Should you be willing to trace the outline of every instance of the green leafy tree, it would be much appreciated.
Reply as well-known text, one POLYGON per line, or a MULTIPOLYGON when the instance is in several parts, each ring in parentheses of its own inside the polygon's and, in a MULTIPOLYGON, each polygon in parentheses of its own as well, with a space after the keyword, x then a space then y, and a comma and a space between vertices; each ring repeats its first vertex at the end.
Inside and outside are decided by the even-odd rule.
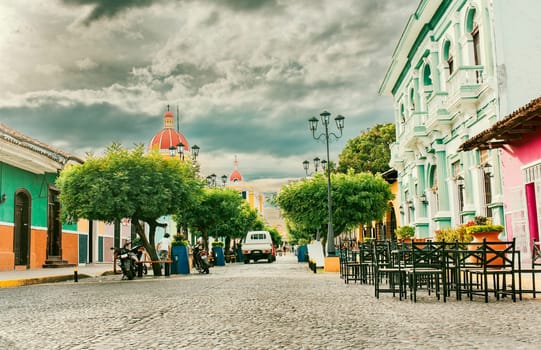
POLYGON ((290 221, 291 220, 286 219, 285 221, 286 223, 288 242, 292 244, 298 244, 299 241, 302 240, 310 241, 315 238, 315 234, 308 229, 299 227, 290 221))
POLYGON ((389 169, 390 153, 390 146, 396 139, 395 126, 392 122, 387 124, 379 124, 367 130, 360 135, 348 141, 345 147, 339 157, 339 162, 338 171, 342 173, 347 173, 348 169, 353 169, 355 173, 370 172, 373 174, 382 173, 389 169))
MULTIPOLYGON (((155 237, 156 227, 166 225, 157 221, 160 217, 181 211, 193 201, 194 195, 201 191, 202 185, 196 178, 195 168, 189 163, 171 159, 164 159, 157 153, 145 155, 143 145, 138 145, 132 150, 125 149, 120 144, 114 143, 108 147, 104 157, 90 156, 83 164, 66 167, 58 177, 56 184, 60 190, 60 198, 64 218, 81 218, 111 222, 125 218, 129 218, 152 260, 159 260, 155 248, 155 237), (149 230, 147 238, 144 229, 144 223, 148 224, 149 230)), ((153 264, 154 275, 161 275, 160 264, 153 264)))
MULTIPOLYGON (((335 236, 366 223, 380 219, 388 208, 388 203, 392 196, 389 185, 379 174, 363 173, 355 174, 351 171, 347 174, 332 174, 332 191, 333 227, 335 236)), ((327 232, 328 219, 327 196, 327 177, 317 173, 313 178, 292 183, 282 188, 280 192, 275 198, 275 202, 280 208, 284 216, 294 227, 314 231, 318 228, 323 232, 327 232)))
POLYGON ((264 230, 269 231, 270 235, 271 233, 272 240, 275 245, 280 246, 282 242, 282 238, 280 234, 276 228, 272 227, 265 227, 264 230))
POLYGON ((208 249, 208 238, 212 236, 216 238, 226 236, 231 234, 235 225, 235 220, 239 218, 244 200, 241 197, 236 190, 219 188, 205 188, 202 194, 186 213, 185 218, 192 232, 202 237, 205 249, 208 249))
POLYGON ((256 210, 251 208, 247 201, 242 200, 237 212, 236 215, 231 217, 220 226, 220 231, 223 237, 225 237, 225 245, 226 249, 231 249, 231 241, 237 239, 242 239, 249 230, 262 230, 264 227, 264 222, 259 216, 256 210))

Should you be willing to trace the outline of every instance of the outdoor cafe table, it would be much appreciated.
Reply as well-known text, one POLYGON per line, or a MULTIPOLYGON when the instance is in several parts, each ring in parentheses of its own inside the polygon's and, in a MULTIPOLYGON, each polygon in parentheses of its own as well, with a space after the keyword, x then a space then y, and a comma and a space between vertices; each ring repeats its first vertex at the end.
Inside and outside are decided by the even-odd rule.
MULTIPOLYGON (((442 265, 446 278, 444 292, 450 294, 453 290, 456 300, 462 300, 462 294, 470 292, 470 284, 474 282, 471 279, 470 271, 483 271, 482 258, 483 253, 482 246, 482 242, 467 243, 449 242, 436 242, 429 241, 425 242, 417 242, 413 244, 420 245, 424 244, 429 245, 438 245, 445 244, 442 254, 442 265)), ((410 254, 412 254, 412 243, 404 243, 401 247, 391 250, 391 255, 395 266, 400 267, 406 271, 411 268, 410 254)), ((518 293, 521 293, 522 286, 520 274, 520 270, 517 268, 518 278, 518 293)), ((486 242, 487 245, 492 245, 509 244, 512 242, 486 242)), ((517 254, 520 258, 520 253, 513 248, 513 254, 517 254)))

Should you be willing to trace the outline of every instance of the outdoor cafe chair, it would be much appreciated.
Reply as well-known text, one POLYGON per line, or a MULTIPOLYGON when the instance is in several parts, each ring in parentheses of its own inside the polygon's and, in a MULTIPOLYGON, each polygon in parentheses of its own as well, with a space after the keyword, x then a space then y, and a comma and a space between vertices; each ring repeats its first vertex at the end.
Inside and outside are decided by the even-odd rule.
POLYGON ((411 252, 410 257, 411 267, 407 268, 407 274, 410 291, 410 298, 413 302, 417 302, 417 292, 422 289, 426 289, 430 296, 433 291, 439 301, 442 294, 445 303, 447 297, 446 282, 446 274, 443 250, 443 245, 437 242, 428 241, 424 242, 411 242, 411 252))
POLYGON ((481 254, 481 250, 477 250, 476 245, 457 241, 453 242, 444 242, 439 243, 443 245, 443 249, 444 263, 446 272, 445 287, 448 297, 454 292, 457 300, 461 300, 463 294, 469 296, 470 285, 468 273, 470 269, 475 269, 479 268, 478 262, 481 254), (469 249, 470 244, 475 249, 469 249))
POLYGON ((378 246, 374 245, 374 262, 373 266, 374 276, 374 285, 375 295, 379 300, 380 293, 392 293, 394 298, 398 294, 401 301, 402 297, 406 298, 407 291, 406 284, 406 272, 404 269, 405 264, 404 263, 401 256, 398 256, 399 252, 397 251, 394 257, 391 251, 391 245, 388 241, 378 246))
POLYGON ((351 281, 357 282, 360 278, 360 270, 359 251, 356 249, 351 249, 351 248, 347 250, 346 256, 346 260, 344 264, 344 281, 347 285, 351 281))
POLYGON ((350 249, 350 245, 346 240, 342 240, 340 241, 339 250, 339 260, 340 278, 344 278, 345 277, 346 269, 346 263, 347 263, 349 259, 350 249))
POLYGON ((359 251, 356 247, 356 242, 352 240, 344 240, 340 242, 339 256, 340 276, 346 284, 352 280, 356 282, 359 278, 359 273, 360 265, 358 255, 359 257, 359 251))
POLYGON ((359 269, 361 283, 368 284, 373 283, 373 270, 374 252, 373 248, 376 241, 372 241, 364 242, 360 244, 359 250, 360 270, 359 269))
POLYGON ((466 270, 469 287, 468 293, 471 301, 474 295, 479 295, 483 296, 486 303, 488 303, 489 295, 493 294, 499 301, 500 297, 510 296, 514 302, 516 301, 515 266, 515 258, 516 254, 515 247, 515 237, 512 241, 498 242, 487 242, 485 238, 476 250, 480 253, 475 255, 477 267, 471 268, 466 270), (508 288, 508 279, 509 277, 510 288, 508 288))
POLYGON ((518 271, 519 285, 519 296, 522 301, 522 295, 526 293, 531 293, 534 299, 536 296, 536 278, 537 274, 541 274, 541 243, 535 238, 532 243, 531 262, 530 268, 522 269, 521 264, 520 253, 517 249, 518 253, 517 259, 519 267, 518 271), (532 289, 523 288, 522 279, 522 275, 529 275, 531 278, 532 289))

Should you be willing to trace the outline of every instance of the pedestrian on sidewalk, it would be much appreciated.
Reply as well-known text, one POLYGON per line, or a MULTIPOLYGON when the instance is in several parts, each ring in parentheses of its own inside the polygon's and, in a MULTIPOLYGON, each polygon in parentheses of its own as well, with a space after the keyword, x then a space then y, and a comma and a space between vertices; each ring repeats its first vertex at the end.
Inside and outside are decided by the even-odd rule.
MULTIPOLYGON (((158 256, 160 260, 165 261, 169 257, 169 253, 171 244, 170 235, 167 233, 165 233, 163 238, 159 241, 156 247, 157 253, 158 251, 158 256)), ((161 267, 164 268, 164 264, 162 262, 161 267)))

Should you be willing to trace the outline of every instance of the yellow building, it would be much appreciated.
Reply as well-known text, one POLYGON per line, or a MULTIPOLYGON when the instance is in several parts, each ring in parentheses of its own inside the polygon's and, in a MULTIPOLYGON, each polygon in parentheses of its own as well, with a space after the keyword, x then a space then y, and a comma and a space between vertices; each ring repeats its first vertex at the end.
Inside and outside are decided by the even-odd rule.
POLYGON ((234 165, 234 169, 229 177, 229 182, 224 184, 226 187, 234 189, 238 191, 241 195, 249 204, 251 209, 255 209, 261 217, 263 215, 264 193, 259 193, 255 187, 243 183, 243 178, 238 168, 238 161, 235 155, 234 165))

